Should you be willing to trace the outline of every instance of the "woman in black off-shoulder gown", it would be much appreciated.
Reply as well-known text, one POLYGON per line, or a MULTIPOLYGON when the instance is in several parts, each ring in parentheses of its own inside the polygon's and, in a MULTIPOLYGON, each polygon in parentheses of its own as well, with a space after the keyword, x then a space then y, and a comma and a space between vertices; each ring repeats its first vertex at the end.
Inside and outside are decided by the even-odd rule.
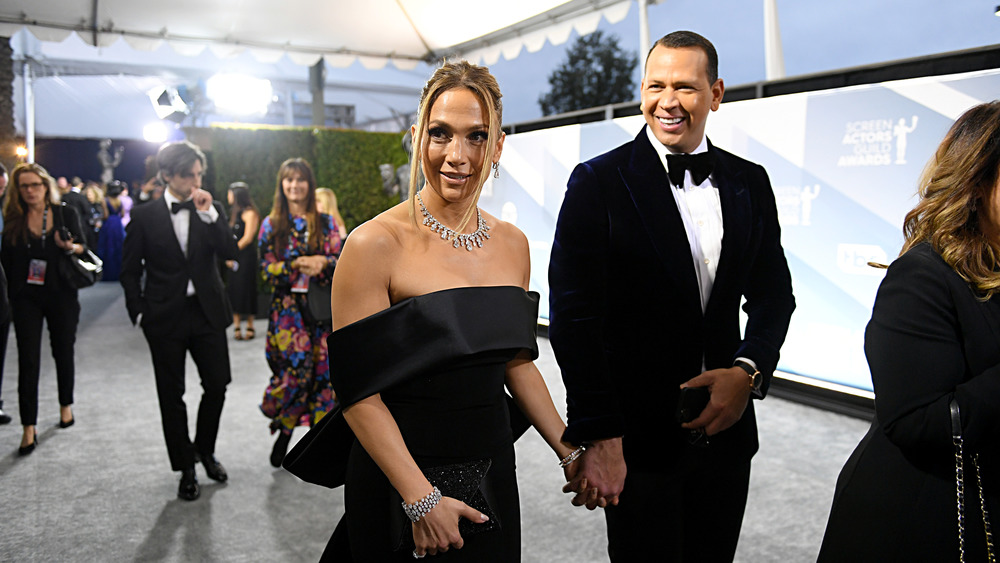
MULTIPOLYGON (((336 359, 334 387, 353 397, 364 395, 384 386, 380 396, 398 425, 410 453, 422 470, 490 460, 481 488, 485 503, 475 507, 490 514, 490 528, 465 537, 464 549, 436 556, 474 561, 515 561, 520 553, 519 508, 515 476, 511 425, 504 387, 506 363, 522 352, 538 357, 535 335, 538 295, 511 286, 454 288, 406 299, 381 312, 336 331, 328 341, 336 359)), ((345 492, 351 547, 359 560, 393 559, 393 549, 402 546, 394 555, 402 560, 412 559, 413 543, 409 523, 399 505, 402 500, 362 446, 356 441, 349 456, 345 492), (396 542, 387 531, 403 531, 396 542)))
POLYGON ((346 242, 333 279, 333 332, 329 338, 332 383, 343 408, 328 415, 287 456, 285 466, 304 479, 330 486, 345 485, 346 513, 323 555, 323 561, 406 561, 427 556, 444 561, 515 562, 520 560, 520 527, 513 441, 530 423, 540 432, 571 479, 582 451, 560 440, 565 427, 534 364, 538 295, 527 291, 530 274, 528 242, 517 228, 479 210, 477 202, 484 182, 496 168, 502 149, 500 91, 487 69, 463 62, 446 64, 437 70, 423 90, 417 123, 411 132, 414 140, 413 170, 420 166, 426 181, 419 192, 416 178, 411 180, 410 198, 354 230, 346 242), (321 442, 333 435, 335 444, 314 463, 301 463, 308 444, 321 442))

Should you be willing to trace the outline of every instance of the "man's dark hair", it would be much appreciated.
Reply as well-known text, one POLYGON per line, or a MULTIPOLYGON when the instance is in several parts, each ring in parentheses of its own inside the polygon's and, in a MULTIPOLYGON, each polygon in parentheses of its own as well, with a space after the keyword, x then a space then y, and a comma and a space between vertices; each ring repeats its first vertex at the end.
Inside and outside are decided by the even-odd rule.
POLYGON ((718 78, 718 57, 717 52, 713 44, 706 38, 696 33, 689 31, 675 31, 659 39, 651 48, 646 58, 647 65, 649 56, 657 46, 661 46, 665 48, 696 48, 700 49, 705 53, 708 60, 706 68, 706 72, 709 80, 709 84, 714 84, 718 78))
POLYGON ((204 154, 197 145, 186 141, 178 141, 163 145, 159 150, 156 156, 156 164, 163 180, 167 176, 172 176, 186 173, 190 171, 196 161, 201 162, 203 169, 206 165, 206 159, 204 154))

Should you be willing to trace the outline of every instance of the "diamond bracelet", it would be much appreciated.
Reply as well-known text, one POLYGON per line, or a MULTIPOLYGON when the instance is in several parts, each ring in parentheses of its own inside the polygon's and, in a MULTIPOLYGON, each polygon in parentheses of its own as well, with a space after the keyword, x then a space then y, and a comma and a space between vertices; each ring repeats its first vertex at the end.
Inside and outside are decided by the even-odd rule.
POLYGON ((580 445, 579 447, 569 454, 564 458, 560 460, 559 465, 560 468, 564 468, 579 458, 587 449, 585 445, 580 445))
POLYGON ((438 504, 442 498, 442 492, 435 486, 432 492, 416 502, 408 505, 405 501, 401 503, 403 509, 410 520, 414 523, 418 522, 438 504))

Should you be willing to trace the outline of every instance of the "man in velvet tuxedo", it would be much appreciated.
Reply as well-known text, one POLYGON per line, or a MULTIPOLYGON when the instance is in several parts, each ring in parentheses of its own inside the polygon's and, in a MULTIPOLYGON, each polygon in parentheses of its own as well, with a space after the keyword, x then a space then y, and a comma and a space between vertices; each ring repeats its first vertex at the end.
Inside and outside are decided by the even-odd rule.
POLYGON ((196 461, 201 461, 209 478, 222 482, 229 477, 214 455, 216 439, 227 386, 231 378, 225 329, 232 321, 231 310, 218 267, 221 260, 236 259, 237 245, 221 205, 200 187, 206 156, 194 145, 187 142, 165 144, 156 155, 159 174, 167 189, 161 199, 133 209, 124 245, 121 276, 128 312, 133 324, 140 322, 151 352, 164 434, 172 469, 182 472, 178 497, 194 501, 201 494, 194 468, 196 461), (199 409, 194 443, 189 438, 186 407, 183 400, 185 385, 185 359, 189 351, 199 371, 203 393, 199 409))
POLYGON ((752 398, 764 397, 794 308, 790 276, 781 243, 774 197, 765 169, 713 146, 704 134, 708 115, 719 108, 724 90, 713 45, 692 32, 675 32, 659 40, 649 52, 640 91, 646 124, 633 141, 577 166, 571 175, 556 228, 549 273, 551 296, 550 339, 567 388, 568 426, 563 439, 589 448, 570 471, 573 478, 564 490, 575 494, 573 504, 606 508, 611 561, 732 561, 747 499, 751 458, 758 446, 752 398), (697 417, 682 426, 675 416, 682 387, 708 387, 710 401, 697 417), (742 337, 738 312, 743 298, 748 320, 742 337))

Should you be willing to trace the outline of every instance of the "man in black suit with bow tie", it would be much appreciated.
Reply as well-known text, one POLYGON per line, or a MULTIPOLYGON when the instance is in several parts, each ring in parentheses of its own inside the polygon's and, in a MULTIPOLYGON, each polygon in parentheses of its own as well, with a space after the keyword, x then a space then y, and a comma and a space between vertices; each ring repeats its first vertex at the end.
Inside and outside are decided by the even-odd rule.
POLYGON ((216 439, 227 386, 231 379, 226 330, 233 318, 218 266, 221 261, 236 258, 237 244, 222 207, 201 185, 206 160, 204 154, 193 144, 183 141, 164 145, 156 156, 160 179, 167 185, 163 198, 146 205, 134 208, 124 244, 121 276, 128 312, 133 324, 140 323, 150 347, 165 439, 172 468, 182 473, 177 497, 193 501, 201 495, 194 468, 196 461, 201 461, 209 477, 223 483, 229 476, 214 455, 216 439), (197 365, 203 391, 197 418, 195 442, 189 438, 186 407, 183 400, 185 385, 185 359, 188 351, 197 365))
POLYGON ((571 175, 556 228, 549 270, 551 310, 550 338, 567 389, 568 427, 563 439, 589 448, 570 468, 571 481, 564 490, 575 494, 573 504, 606 508, 611 561, 733 561, 747 497, 751 458, 758 446, 752 398, 764 397, 794 308, 790 276, 781 243, 774 197, 765 169, 713 146, 705 135, 707 116, 719 108, 724 92, 715 49, 708 40, 692 32, 676 32, 659 39, 648 55, 640 93, 646 125, 633 141, 577 166, 571 175), (674 417, 682 387, 706 387, 710 392, 709 404, 691 421, 683 425, 674 417), (739 311, 742 298, 748 320, 741 336, 739 311))

